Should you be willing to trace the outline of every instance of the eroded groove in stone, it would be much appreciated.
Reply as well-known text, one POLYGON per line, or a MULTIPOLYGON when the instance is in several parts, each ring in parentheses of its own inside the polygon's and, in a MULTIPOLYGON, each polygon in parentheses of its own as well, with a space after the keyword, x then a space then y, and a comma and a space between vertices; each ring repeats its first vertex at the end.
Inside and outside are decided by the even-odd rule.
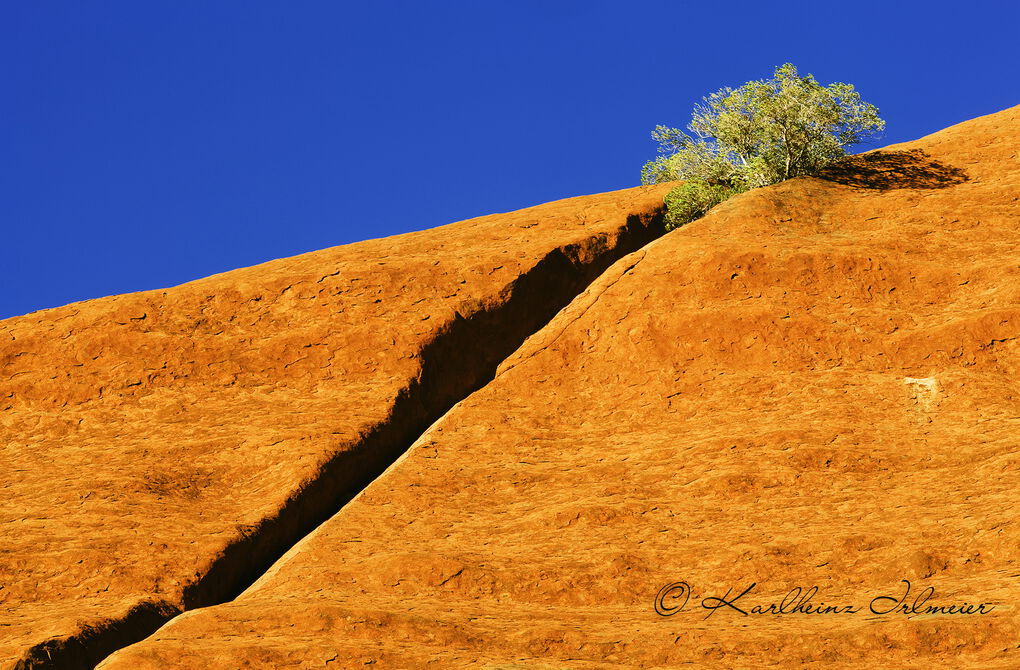
POLYGON ((148 602, 134 606, 124 618, 108 620, 94 626, 88 626, 76 634, 67 638, 50 640, 32 647, 14 667, 18 670, 31 670, 37 668, 90 668, 110 654, 141 639, 138 635, 146 631, 154 631, 181 612, 180 608, 165 602, 148 602))
POLYGON ((958 125, 899 149, 924 151, 951 176, 966 168, 967 180, 899 181, 900 158, 869 160, 861 181, 801 178, 734 198, 703 218, 620 261, 504 362, 495 378, 428 428, 406 455, 235 600, 186 615, 103 662, 102 670, 158 670, 165 667, 313 667, 460 668, 890 667, 1020 668, 1020 615, 1016 608, 1016 492, 1020 486, 1020 457, 1016 436, 1020 357, 1020 282, 1018 208, 1020 117, 1020 107, 958 125), (872 598, 904 594, 903 579, 932 598, 917 607, 986 603, 990 611, 874 614, 872 598), (703 598, 733 598, 755 584, 738 602, 749 615, 722 607, 707 620, 703 598), (690 599, 674 616, 659 616, 655 600, 670 593, 690 599), (857 614, 793 610, 792 600, 813 605, 852 606, 857 614), (687 592, 662 590, 682 582, 687 592))
MULTIPOLYGON (((238 531, 210 561, 195 568, 195 577, 179 586, 179 596, 137 603, 123 615, 86 621, 75 633, 42 640, 23 653, 16 668, 91 668, 111 652, 142 639, 182 611, 228 601, 247 587, 293 544, 333 514, 405 451, 418 435, 449 408, 493 378, 497 366, 616 260, 663 234, 661 214, 657 205, 637 210, 615 229, 604 225, 602 231, 553 248, 485 300, 470 300, 426 340, 415 354, 419 372, 399 390, 383 418, 365 426, 358 436, 340 436, 333 450, 277 509, 252 523, 238 524, 238 531)), ((168 498, 178 482, 169 473, 146 478, 146 488, 168 498)), ((304 290, 301 284, 281 286, 276 299, 304 290)), ((153 319, 151 311, 126 315, 136 323, 153 319)), ((200 486, 203 481, 200 469, 188 481, 188 486, 200 486)), ((15 341, 21 323, 6 323, 15 341)), ((324 273, 317 285, 340 272, 324 273)), ((645 202, 661 201, 658 194, 645 202)), ((130 383, 126 393, 138 386, 130 383)))
POLYGON ((387 420, 373 427, 353 448, 342 452, 330 460, 307 486, 290 498, 282 510, 225 551, 203 578, 185 589, 185 609, 203 607, 230 600, 247 587, 296 542, 336 512, 400 456, 427 427, 457 403, 493 379, 497 366, 617 259, 639 248, 661 234, 661 215, 650 225, 634 216, 614 247, 603 247, 603 239, 554 251, 505 289, 508 299, 497 308, 454 319, 451 325, 422 349, 422 376, 400 392, 387 420), (591 262, 580 260, 587 255, 591 262))

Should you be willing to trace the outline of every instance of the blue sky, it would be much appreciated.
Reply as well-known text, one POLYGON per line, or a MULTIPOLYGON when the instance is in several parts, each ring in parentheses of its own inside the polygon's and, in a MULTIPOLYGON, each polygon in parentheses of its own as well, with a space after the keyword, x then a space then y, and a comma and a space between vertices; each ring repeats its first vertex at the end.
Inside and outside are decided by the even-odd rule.
POLYGON ((659 2, 490 0, 386 2, 220 0, 70 1, 23 2, 0 0, 0 265, 3 273, 0 318, 103 295, 171 286, 218 272, 352 241, 401 233, 557 199, 638 185, 640 166, 656 154, 649 133, 657 123, 684 127, 694 103, 718 88, 769 76, 775 66, 788 61, 822 81, 853 82, 865 100, 877 104, 888 127, 879 145, 909 140, 958 122, 1020 103, 1020 52, 1015 48, 1020 6, 1015 0, 976 2, 659 2))

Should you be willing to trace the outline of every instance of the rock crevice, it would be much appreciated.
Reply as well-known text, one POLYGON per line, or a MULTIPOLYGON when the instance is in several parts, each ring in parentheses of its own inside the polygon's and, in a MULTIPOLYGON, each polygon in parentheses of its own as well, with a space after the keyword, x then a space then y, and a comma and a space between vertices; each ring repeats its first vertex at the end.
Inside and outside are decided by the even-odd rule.
POLYGON ((91 668, 115 650, 141 640, 183 611, 228 602, 250 585, 293 545, 336 512, 399 457, 428 426, 461 400, 493 379, 498 365, 616 261, 664 233, 661 208, 629 215, 624 224, 610 234, 602 232, 573 243, 556 246, 485 301, 466 301, 420 348, 409 355, 419 363, 418 373, 397 392, 384 419, 371 425, 358 436, 342 440, 276 512, 252 524, 240 526, 237 533, 208 564, 195 570, 195 576, 183 586, 179 600, 148 600, 134 604, 124 615, 83 624, 76 633, 43 641, 29 648, 15 664, 15 668, 91 668))

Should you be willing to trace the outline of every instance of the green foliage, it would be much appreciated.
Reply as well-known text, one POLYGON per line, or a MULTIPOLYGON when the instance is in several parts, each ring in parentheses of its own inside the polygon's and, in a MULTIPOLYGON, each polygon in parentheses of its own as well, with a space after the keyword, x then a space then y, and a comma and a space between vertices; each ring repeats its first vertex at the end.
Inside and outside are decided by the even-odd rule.
POLYGON ((667 208, 666 217, 666 229, 673 229, 701 217, 716 205, 740 191, 736 189, 719 185, 713 185, 697 180, 691 180, 671 190, 664 199, 667 208))
POLYGON ((701 216, 713 206, 731 195, 798 176, 815 174, 827 164, 845 155, 847 147, 869 138, 885 127, 874 105, 862 101, 852 85, 837 82, 823 88, 810 74, 801 78, 793 65, 788 63, 777 68, 770 80, 748 82, 737 89, 724 88, 703 99, 705 103, 696 105, 687 131, 658 125, 651 135, 660 145, 658 158, 645 164, 641 174, 643 184, 680 180, 687 182, 666 196, 670 227, 676 227, 701 216))

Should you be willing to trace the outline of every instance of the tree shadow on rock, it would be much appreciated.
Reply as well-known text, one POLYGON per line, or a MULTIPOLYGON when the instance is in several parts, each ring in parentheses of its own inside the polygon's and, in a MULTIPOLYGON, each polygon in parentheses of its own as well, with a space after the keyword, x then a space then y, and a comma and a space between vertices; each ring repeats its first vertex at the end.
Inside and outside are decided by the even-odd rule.
POLYGON ((853 187, 879 190, 908 188, 919 189, 934 189, 943 188, 965 182, 970 178, 963 170, 934 160, 923 150, 915 149, 907 151, 880 151, 848 156, 824 168, 817 176, 822 179, 853 187))

